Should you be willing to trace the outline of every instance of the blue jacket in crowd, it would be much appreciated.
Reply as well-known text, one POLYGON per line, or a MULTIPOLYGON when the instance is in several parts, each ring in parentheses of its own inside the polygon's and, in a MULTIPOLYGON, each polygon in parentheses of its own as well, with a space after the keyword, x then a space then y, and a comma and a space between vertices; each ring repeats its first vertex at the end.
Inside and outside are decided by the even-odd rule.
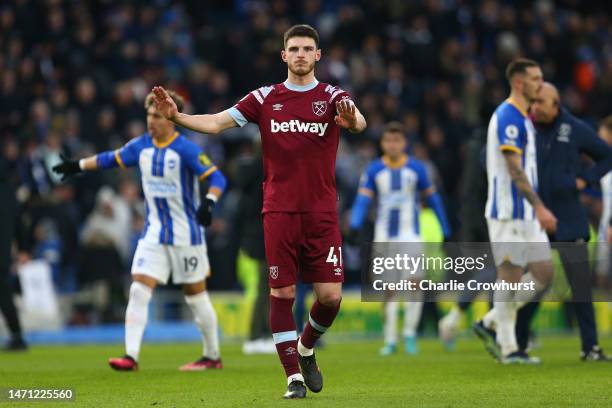
POLYGON ((589 234, 589 229, 586 211, 580 201, 580 193, 576 187, 576 178, 582 178, 589 184, 596 184, 602 176, 612 169, 612 149, 585 123, 561 108, 559 114, 553 123, 549 125, 536 125, 537 132, 536 136, 538 175, 538 193, 546 206, 558 219, 557 229, 552 238, 557 241, 574 241, 578 239, 588 240, 589 234), (580 154, 585 154, 596 163, 590 167, 585 166, 580 154))

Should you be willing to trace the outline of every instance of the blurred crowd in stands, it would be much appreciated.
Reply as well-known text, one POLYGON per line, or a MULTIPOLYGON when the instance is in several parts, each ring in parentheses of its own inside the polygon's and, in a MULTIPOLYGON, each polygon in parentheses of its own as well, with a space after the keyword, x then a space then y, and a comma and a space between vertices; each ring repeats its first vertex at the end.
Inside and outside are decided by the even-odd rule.
MULTIPOLYGON (((94 172, 63 183, 49 170, 63 154, 80 158, 103 150, 114 149, 146 131, 143 100, 153 85, 161 84, 185 96, 188 112, 211 113, 227 109, 251 89, 285 80, 287 67, 281 62, 282 33, 294 23, 309 23, 320 31, 323 57, 317 68, 317 78, 349 90, 370 124, 364 135, 344 134, 338 155, 337 174, 341 210, 345 215, 354 197, 361 171, 377 153, 377 140, 386 121, 401 120, 409 137, 411 154, 424 160, 442 195, 455 231, 462 231, 458 215, 462 202, 462 176, 467 142, 485 127, 493 110, 508 95, 503 70, 509 60, 522 54, 541 63, 546 79, 558 85, 566 108, 593 125, 612 111, 612 20, 599 2, 537 0, 533 1, 459 0, 371 1, 275 0, 147 1, 9 0, 0 4, 0 146, 6 174, 16 186, 20 205, 19 259, 44 258, 52 265, 54 280, 59 292, 73 292, 98 279, 111 280, 111 292, 120 298, 144 215, 138 175, 135 171, 94 172)), ((239 200, 240 163, 258 153, 258 130, 251 126, 214 137, 187 132, 190 138, 202 145, 231 181, 208 235, 210 256, 213 267, 212 289, 236 289, 235 261, 239 239, 233 223, 239 200)))

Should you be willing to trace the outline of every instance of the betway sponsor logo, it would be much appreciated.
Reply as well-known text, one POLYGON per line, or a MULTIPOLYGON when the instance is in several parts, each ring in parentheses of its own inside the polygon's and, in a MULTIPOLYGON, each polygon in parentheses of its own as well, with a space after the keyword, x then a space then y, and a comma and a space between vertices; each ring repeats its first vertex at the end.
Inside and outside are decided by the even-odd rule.
POLYGON ((290 132, 297 133, 295 132, 308 133, 314 133, 319 136, 323 136, 328 126, 328 123, 308 122, 302 122, 298 120, 291 120, 287 122, 276 122, 273 118, 271 121, 271 132, 274 133, 282 132, 285 133, 290 132))

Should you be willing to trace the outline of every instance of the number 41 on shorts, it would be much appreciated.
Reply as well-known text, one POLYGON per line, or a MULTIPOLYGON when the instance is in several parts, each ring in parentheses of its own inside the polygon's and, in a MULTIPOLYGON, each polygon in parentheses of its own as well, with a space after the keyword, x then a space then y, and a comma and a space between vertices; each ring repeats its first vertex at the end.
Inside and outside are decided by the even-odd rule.
POLYGON ((337 247, 331 246, 325 263, 332 263, 334 267, 334 271, 336 275, 340 275, 342 271, 342 262, 343 264, 342 255, 342 247, 337 247))

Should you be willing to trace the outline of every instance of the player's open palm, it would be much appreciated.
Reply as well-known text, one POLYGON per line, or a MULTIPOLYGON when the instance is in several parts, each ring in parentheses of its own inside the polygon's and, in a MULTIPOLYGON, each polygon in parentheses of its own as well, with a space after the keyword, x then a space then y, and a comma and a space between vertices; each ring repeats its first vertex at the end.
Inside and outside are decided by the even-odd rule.
POLYGON ((155 96, 154 101, 156 108, 160 114, 164 116, 166 119, 171 120, 175 118, 178 113, 178 109, 176 104, 165 89, 161 86, 157 86, 152 89, 155 96))
POLYGON ((343 128, 348 129, 352 129, 356 128, 357 118, 355 105, 348 100, 342 100, 336 102, 336 108, 337 114, 334 119, 337 125, 343 128))

